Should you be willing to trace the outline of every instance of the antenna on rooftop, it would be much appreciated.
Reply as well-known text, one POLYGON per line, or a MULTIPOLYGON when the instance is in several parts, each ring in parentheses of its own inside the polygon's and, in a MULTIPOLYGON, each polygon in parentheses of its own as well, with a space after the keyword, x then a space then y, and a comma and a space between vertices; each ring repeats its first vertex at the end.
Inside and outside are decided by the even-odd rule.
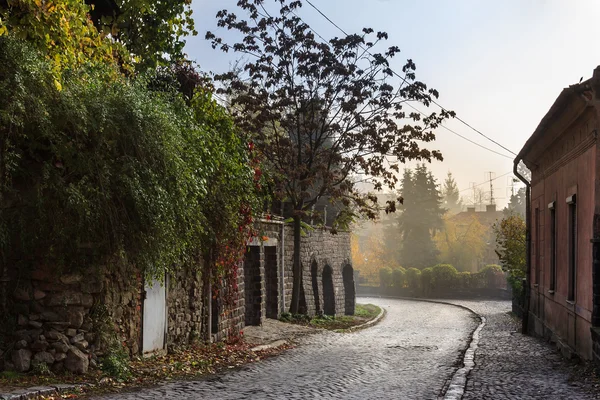
POLYGON ((493 181, 495 178, 495 173, 490 171, 491 172, 486 172, 486 176, 487 174, 489 178, 490 190, 490 204, 494 205, 495 204, 494 191, 493 185, 493 181))

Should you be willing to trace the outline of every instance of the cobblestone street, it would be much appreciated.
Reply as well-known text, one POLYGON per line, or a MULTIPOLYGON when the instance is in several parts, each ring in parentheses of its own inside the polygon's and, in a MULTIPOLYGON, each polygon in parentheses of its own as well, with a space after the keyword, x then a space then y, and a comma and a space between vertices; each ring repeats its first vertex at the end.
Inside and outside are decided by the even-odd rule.
POLYGON ((467 386, 463 399, 600 399, 600 388, 576 381, 572 382, 572 371, 568 362, 563 359, 556 349, 541 340, 520 334, 520 322, 508 314, 511 309, 510 301, 480 301, 448 300, 448 302, 463 305, 468 307, 486 318, 486 325, 482 331, 479 347, 475 356, 475 366, 468 377, 467 386))
POLYGON ((386 299, 359 299, 363 303, 375 303, 385 308, 387 315, 377 326, 354 333, 342 334, 328 332, 302 338, 299 346, 278 357, 223 375, 200 381, 172 383, 138 392, 104 397, 117 400, 142 399, 302 399, 328 398, 351 399, 436 399, 453 372, 455 365, 467 344, 467 338, 479 322, 467 311, 453 306, 428 303, 386 299))
MULTIPOLYGON (((155 399, 310 399, 326 398, 349 399, 436 399, 444 392, 458 364, 472 332, 480 321, 465 309, 443 304, 379 298, 361 298, 359 302, 379 304, 388 314, 377 326, 354 333, 342 334, 327 332, 301 338, 299 346, 278 357, 261 362, 230 373, 197 381, 170 383, 136 392, 101 397, 106 400, 155 399)), ((571 381, 572 371, 555 349, 540 340, 522 335, 517 332, 519 325, 508 313, 510 309, 510 301, 478 301, 448 300, 448 302, 468 307, 487 318, 475 357, 475 366, 468 377, 464 399, 599 399, 598 389, 589 385, 571 381)))

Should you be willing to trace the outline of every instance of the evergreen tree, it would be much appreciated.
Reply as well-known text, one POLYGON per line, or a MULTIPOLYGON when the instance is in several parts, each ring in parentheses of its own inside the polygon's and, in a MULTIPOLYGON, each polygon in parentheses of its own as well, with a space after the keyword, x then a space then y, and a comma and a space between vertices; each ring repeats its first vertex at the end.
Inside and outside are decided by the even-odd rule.
POLYGON ((506 208, 503 211, 506 216, 515 215, 521 216, 523 219, 525 216, 526 202, 526 198, 525 187, 519 189, 515 194, 511 195, 510 201, 506 208))
POLYGON ((421 268, 433 266, 437 263, 438 251, 432 237, 443 225, 442 217, 444 213, 442 206, 442 197, 435 179, 425 164, 421 164, 413 171, 406 169, 401 181, 404 203, 400 208, 398 223, 401 245, 399 263, 405 267, 414 267, 421 268))
POLYGON ((449 171, 446 179, 445 179, 442 193, 444 198, 444 206, 450 214, 455 214, 461 211, 462 207, 462 201, 460 198, 460 193, 456 182, 452 175, 449 171))

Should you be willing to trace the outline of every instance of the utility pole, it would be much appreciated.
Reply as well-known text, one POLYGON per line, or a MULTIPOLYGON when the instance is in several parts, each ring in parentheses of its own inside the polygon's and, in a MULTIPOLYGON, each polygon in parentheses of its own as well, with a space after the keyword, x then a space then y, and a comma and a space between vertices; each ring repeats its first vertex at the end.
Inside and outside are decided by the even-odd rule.
POLYGON ((494 205, 495 204, 494 193, 493 182, 495 173, 493 172, 487 172, 486 175, 488 175, 489 179, 490 189, 490 204, 494 205))

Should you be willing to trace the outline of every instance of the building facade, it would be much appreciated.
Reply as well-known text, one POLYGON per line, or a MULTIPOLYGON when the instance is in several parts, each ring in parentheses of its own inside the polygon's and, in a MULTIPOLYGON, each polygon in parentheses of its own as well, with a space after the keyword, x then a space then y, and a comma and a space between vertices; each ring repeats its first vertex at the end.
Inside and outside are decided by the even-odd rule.
POLYGON ((529 302, 527 330, 557 343, 566 355, 575 353, 584 359, 598 359, 598 352, 594 352, 596 337, 596 328, 600 322, 600 287, 598 283, 598 264, 594 259, 600 237, 600 185, 598 140, 600 103, 600 69, 596 69, 591 79, 563 90, 517 157, 515 165, 522 161, 531 171, 529 225, 530 237, 527 294, 529 302))

